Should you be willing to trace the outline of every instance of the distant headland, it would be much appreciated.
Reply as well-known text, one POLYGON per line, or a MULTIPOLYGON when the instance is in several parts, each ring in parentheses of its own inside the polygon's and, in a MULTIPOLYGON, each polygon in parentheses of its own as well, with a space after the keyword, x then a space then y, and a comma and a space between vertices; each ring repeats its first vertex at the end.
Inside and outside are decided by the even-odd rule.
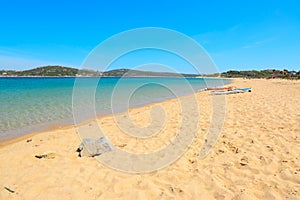
POLYGON ((232 70, 220 73, 202 75, 198 74, 190 74, 166 72, 143 71, 139 70, 123 69, 118 69, 106 71, 103 72, 94 70, 84 69, 78 69, 69 67, 54 65, 56 66, 45 66, 39 67, 32 69, 20 71, 16 70, 0 70, 0 77, 120 77, 124 76, 133 77, 211 77, 234 78, 265 78, 269 79, 273 78, 296 79, 300 79, 300 71, 289 71, 285 69, 281 70, 274 69, 258 70, 250 70, 242 71, 232 70))
POLYGON ((86 69, 78 69, 69 67, 61 66, 44 66, 42 67, 38 67, 33 69, 21 71, 13 70, 0 70, 0 76, 5 77, 76 77, 99 77, 97 76, 106 77, 119 77, 123 76, 134 77, 182 77, 180 76, 189 77, 196 77, 200 74, 183 74, 168 72, 163 72, 145 71, 126 69, 118 69, 101 72, 102 71, 98 71, 86 69))

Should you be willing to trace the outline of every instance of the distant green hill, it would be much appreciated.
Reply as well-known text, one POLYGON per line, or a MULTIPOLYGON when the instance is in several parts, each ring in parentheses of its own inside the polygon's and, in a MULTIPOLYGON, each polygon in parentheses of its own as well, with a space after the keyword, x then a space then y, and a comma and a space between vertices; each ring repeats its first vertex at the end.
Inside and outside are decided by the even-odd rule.
POLYGON ((21 71, 6 70, 2 70, 0 71, 0 75, 5 76, 76 76, 77 72, 78 74, 78 69, 68 67, 58 66, 43 66, 45 67, 40 67, 33 69, 21 71))
POLYGON ((74 76, 78 73, 78 69, 66 67, 58 66, 46 66, 44 67, 39 67, 34 69, 23 71, 18 74, 21 76, 74 76))
MULTIPOLYGON (((6 70, 0 70, 0 76, 34 76, 38 77, 43 76, 78 76, 93 76, 116 77, 126 76, 131 77, 182 77, 180 76, 189 77, 195 77, 200 75, 198 74, 180 74, 168 72, 161 72, 145 71, 125 69, 119 69, 102 72, 91 70, 83 69, 79 69, 61 66, 45 66, 27 70, 22 71, 6 70)), ((218 74, 205 75, 208 77, 214 77, 218 76, 228 78, 273 78, 271 77, 279 78, 296 79, 300 79, 300 71, 289 71, 285 69, 283 70, 267 69, 269 70, 252 70, 242 71, 232 70, 218 74)))
POLYGON ((283 70, 267 69, 269 70, 250 70, 242 71, 232 70, 218 74, 214 74, 208 75, 207 76, 215 77, 218 76, 228 78, 265 78, 269 79, 270 78, 275 78, 294 79, 300 79, 300 71, 289 71, 285 69, 283 70))
POLYGON ((91 70, 87 70, 85 69, 81 70, 74 68, 59 66, 43 66, 45 67, 40 67, 28 70, 21 71, 5 70, 0 70, 0 76, 38 76, 36 77, 43 76, 92 76, 119 77, 123 76, 138 77, 148 76, 149 77, 180 77, 178 76, 192 77, 199 76, 195 74, 181 74, 166 72, 160 72, 144 71, 125 69, 119 69, 102 72, 91 70))

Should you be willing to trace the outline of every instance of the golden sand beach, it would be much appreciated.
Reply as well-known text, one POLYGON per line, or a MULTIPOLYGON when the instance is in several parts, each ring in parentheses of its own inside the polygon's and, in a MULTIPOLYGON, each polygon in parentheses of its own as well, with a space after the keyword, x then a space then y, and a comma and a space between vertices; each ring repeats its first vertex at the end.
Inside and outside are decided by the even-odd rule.
MULTIPOLYGON (((151 199, 300 199, 300 82, 287 80, 252 80, 234 79, 232 85, 240 87, 252 87, 252 92, 226 95, 226 114, 224 124, 219 138, 210 153, 204 158, 200 158, 199 152, 209 128, 212 109, 210 91, 198 92, 196 96, 200 112, 196 137, 187 151, 175 162, 162 169, 150 173, 130 174, 109 168, 92 157, 78 157, 76 150, 81 141, 74 127, 68 127, 28 136, 0 145, 0 199, 151 199), (40 159, 35 156, 47 152, 51 152, 49 157, 40 159)), ((181 112, 178 99, 171 99, 166 101, 129 110, 129 116, 136 126, 145 127, 152 123, 150 108, 158 105, 163 108, 166 118, 163 128, 159 133, 148 139, 136 139, 125 134, 116 124, 113 116, 107 116, 96 120, 115 147, 123 150, 141 153, 152 151, 167 145, 180 126, 181 112)), ((124 113, 119 113, 119 120, 126 117, 124 113)), ((191 115, 186 121, 193 121, 191 115)), ((93 132, 94 126, 88 129, 93 132)), ((87 121, 83 126, 89 126, 87 121)))

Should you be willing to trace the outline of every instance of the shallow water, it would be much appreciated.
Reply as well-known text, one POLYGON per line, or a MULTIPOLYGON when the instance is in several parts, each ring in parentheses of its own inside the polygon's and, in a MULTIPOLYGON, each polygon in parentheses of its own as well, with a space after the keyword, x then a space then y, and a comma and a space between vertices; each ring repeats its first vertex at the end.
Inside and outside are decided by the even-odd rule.
POLYGON ((231 82, 225 79, 221 79, 179 78, 131 78, 107 77, 99 79, 95 77, 91 78, 76 78, 72 77, 46 78, 24 78, 14 77, 12 78, 0 78, 0 140, 4 140, 34 132, 41 131, 56 126, 70 125, 74 123, 73 116, 74 109, 83 113, 79 120, 84 120, 93 117, 87 110, 92 109, 99 116, 115 112, 119 112, 130 108, 164 100, 187 94, 190 94, 208 87, 219 86, 231 82))

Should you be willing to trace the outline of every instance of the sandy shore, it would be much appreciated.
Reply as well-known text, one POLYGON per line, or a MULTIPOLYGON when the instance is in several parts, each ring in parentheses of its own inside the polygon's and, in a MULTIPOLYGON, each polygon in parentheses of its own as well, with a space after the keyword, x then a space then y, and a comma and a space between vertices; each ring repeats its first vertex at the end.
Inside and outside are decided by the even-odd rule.
MULTIPOLYGON (((232 85, 240 87, 253 87, 253 92, 236 94, 226 96, 226 116, 221 134, 215 145, 207 157, 200 159, 199 152, 209 128, 212 111, 212 101, 208 91, 196 94, 200 115, 195 139, 189 149, 177 161, 162 169, 151 173, 133 174, 124 173, 110 168, 101 163, 94 158, 84 157, 78 157, 76 150, 81 141, 74 127, 51 131, 35 135, 31 135, 0 146, 0 199, 147 199, 300 199, 300 82, 284 80, 249 80, 235 79, 232 85), (34 156, 48 151, 52 152, 51 157, 39 159, 34 156)), ((162 127, 156 135, 147 139, 137 139, 127 135, 117 126, 113 117, 109 116, 97 120, 104 133, 117 148, 131 152, 145 153, 152 152, 169 144, 171 138, 175 137, 182 117, 178 99, 171 99, 163 102, 129 110, 129 117, 136 126, 145 127, 151 124, 155 126, 155 118, 151 118, 150 109, 159 105, 164 111, 165 120, 162 127)), ((121 121, 126 118, 125 113, 121 113, 118 117, 121 121)), ((195 119, 191 116, 186 118, 186 123, 190 123, 195 119)), ((84 125, 92 133, 95 127, 89 127, 89 123, 84 125)))

